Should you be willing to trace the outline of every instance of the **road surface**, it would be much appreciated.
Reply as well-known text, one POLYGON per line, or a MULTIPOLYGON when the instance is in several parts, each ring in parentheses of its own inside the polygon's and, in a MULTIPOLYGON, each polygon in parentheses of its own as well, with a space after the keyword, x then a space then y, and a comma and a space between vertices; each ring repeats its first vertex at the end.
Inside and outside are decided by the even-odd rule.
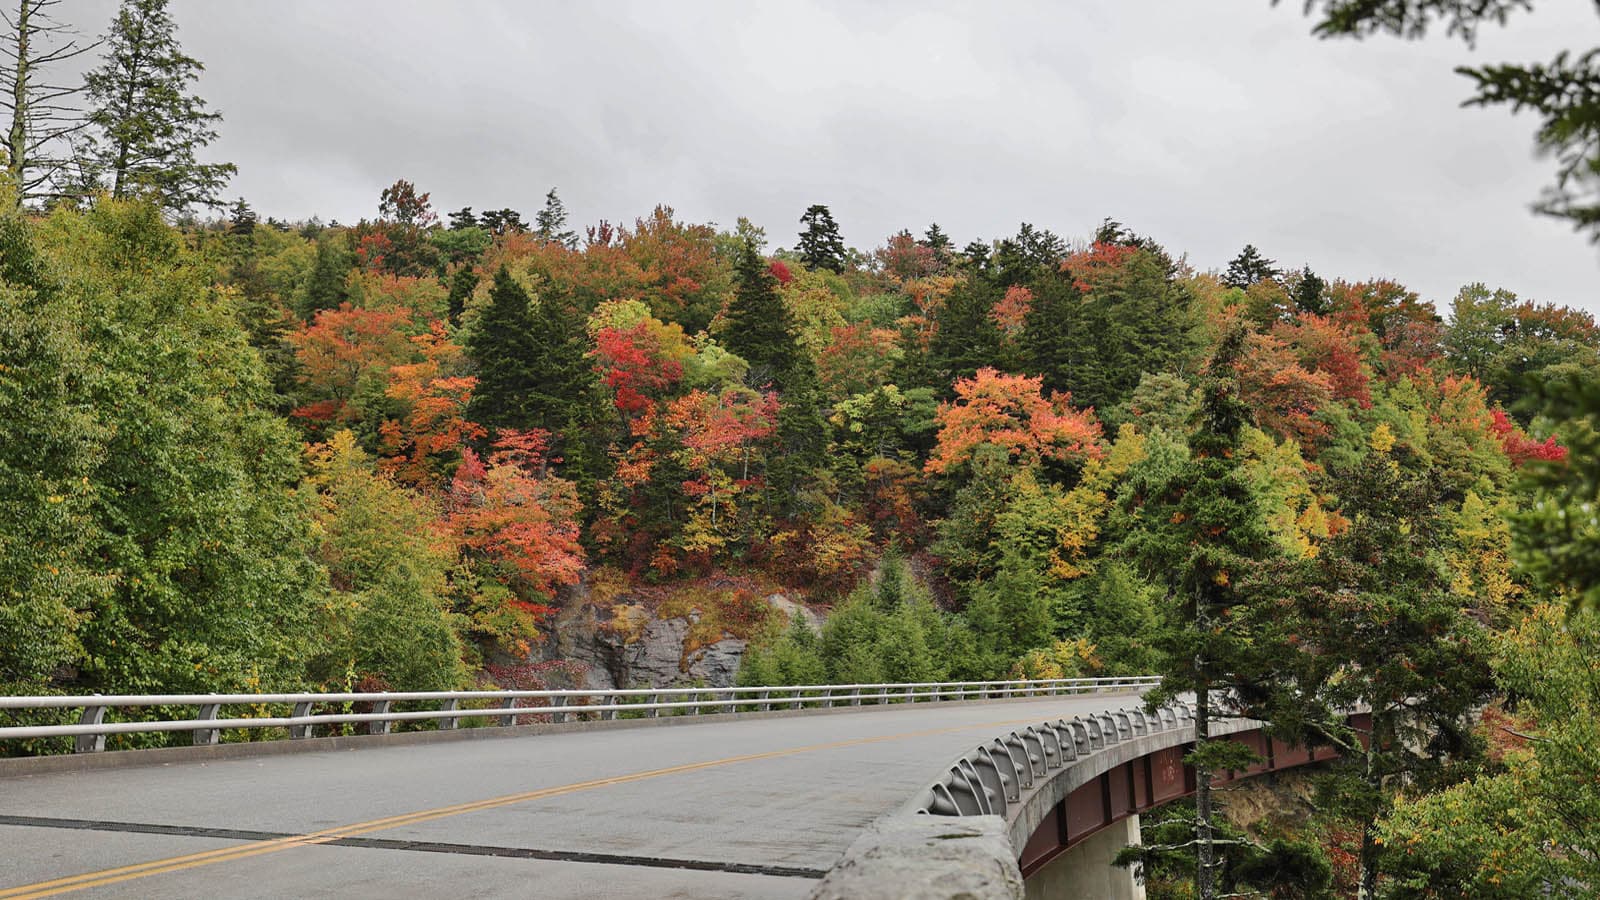
POLYGON ((1138 704, 1133 692, 1008 701, 903 705, 776 718, 704 719, 667 727, 621 728, 122 768, 0 779, 0 900, 73 895, 86 898, 532 897, 547 898, 803 898, 867 823, 907 802, 971 746, 1021 725, 1138 704))

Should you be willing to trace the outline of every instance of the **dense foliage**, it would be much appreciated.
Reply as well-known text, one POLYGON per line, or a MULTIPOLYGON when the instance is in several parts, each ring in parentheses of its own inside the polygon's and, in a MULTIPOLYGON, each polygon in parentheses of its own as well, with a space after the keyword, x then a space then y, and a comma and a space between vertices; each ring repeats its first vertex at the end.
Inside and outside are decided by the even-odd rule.
MULTIPOLYGON (((354 226, 261 221, 241 199, 224 219, 171 225, 173 214, 213 200, 227 168, 195 161, 217 120, 187 89, 200 67, 180 52, 161 0, 127 0, 90 87, 99 133, 82 169, 44 158, 9 159, 0 222, 0 691, 112 693, 527 684, 559 613, 605 597, 617 630, 642 629, 645 607, 616 597, 682 589, 669 614, 694 619, 689 643, 750 638, 738 680, 749 685, 1162 673, 1162 696, 1200 697, 1196 803, 1154 824, 1136 857, 1150 868, 1153 894, 1192 874, 1201 897, 1250 887, 1272 895, 1523 896, 1594 882, 1596 607, 1599 603, 1600 330, 1589 315, 1468 284, 1448 312, 1390 280, 1351 281, 1283 267, 1250 244, 1220 273, 1200 271, 1114 220, 1075 242, 1034 226, 959 250, 939 226, 893 234, 869 254, 846 246, 828 206, 807 207, 793 249, 769 249, 761 228, 685 223, 666 205, 631 223, 575 228, 554 189, 529 223, 513 208, 435 214, 429 193, 398 179, 354 226), (1236 714, 1264 719, 1280 738, 1334 745, 1312 829, 1255 835, 1226 822, 1208 773, 1245 764, 1239 745, 1208 738, 1211 721, 1236 714), (776 586, 805 606, 788 617, 752 585, 776 586), (76 170, 81 190, 41 194, 76 170), (1371 708, 1370 726, 1344 720, 1354 703, 1371 708)), ((1402 4, 1325 4, 1346 30, 1412 27, 1402 4)), ((1439 2, 1430 15, 1478 8, 1439 2)))

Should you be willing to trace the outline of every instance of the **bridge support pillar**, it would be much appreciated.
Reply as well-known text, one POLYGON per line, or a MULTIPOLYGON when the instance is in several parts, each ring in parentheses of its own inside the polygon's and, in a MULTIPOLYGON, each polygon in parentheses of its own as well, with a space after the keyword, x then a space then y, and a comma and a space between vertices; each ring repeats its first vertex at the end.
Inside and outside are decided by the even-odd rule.
POLYGON ((1138 815, 1132 815, 1095 833, 1030 875, 1025 883, 1027 900, 1145 900, 1145 889, 1135 876, 1132 869, 1116 867, 1111 863, 1122 849, 1140 841, 1140 823, 1138 815))

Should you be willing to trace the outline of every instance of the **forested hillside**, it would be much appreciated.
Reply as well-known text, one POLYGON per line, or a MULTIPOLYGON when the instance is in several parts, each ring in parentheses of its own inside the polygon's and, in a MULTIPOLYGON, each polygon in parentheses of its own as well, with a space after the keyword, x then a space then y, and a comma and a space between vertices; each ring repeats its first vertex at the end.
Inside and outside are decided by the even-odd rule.
POLYGON ((1161 674, 1154 701, 1189 692, 1198 699, 1200 776, 1248 764, 1229 741, 1206 741, 1206 716, 1253 715, 1283 738, 1338 747, 1296 819, 1226 823, 1189 807, 1145 827, 1152 896, 1262 891, 1273 897, 1384 896, 1517 898, 1600 881, 1600 789, 1600 611, 1600 331, 1590 314, 1474 283, 1451 298, 1419 296, 1394 280, 1280 264, 1249 244, 1220 272, 1114 219, 1068 238, 1030 224, 960 245, 937 223, 884 236, 872 249, 848 247, 827 205, 797 209, 797 229, 685 221, 666 205, 626 222, 574 222, 553 188, 536 211, 486 205, 441 211, 418 185, 397 179, 358 223, 262 220, 243 199, 212 215, 233 166, 197 161, 220 118, 187 90, 201 66, 179 50, 163 0, 124 2, 74 121, 32 71, 94 47, 43 50, 45 0, 22 0, 4 75, 12 120, 0 190, 0 690, 9 694, 359 690, 726 682, 754 685, 1161 674), (1372 730, 1357 734, 1345 719, 1357 704, 1372 710, 1372 730))
POLYGON ((402 180, 385 192, 377 216, 351 227, 260 222, 240 203, 231 219, 171 228, 151 205, 112 201, 5 220, 8 590, 5 682, 18 689, 197 690, 377 682, 417 689, 469 682, 496 653, 520 657, 545 638, 551 613, 585 580, 609 589, 731 583, 783 590, 835 610, 821 643, 761 612, 706 609, 758 641, 746 678, 868 680, 1143 671, 1155 666, 1172 563, 1161 547, 1186 515, 1164 492, 1193 458, 1205 383, 1233 384, 1248 413, 1225 451, 1227 476, 1263 530, 1247 556, 1334 569, 1371 511, 1399 488, 1369 485, 1379 474, 1422 493, 1406 512, 1464 617, 1491 628, 1517 621, 1539 596, 1510 566, 1507 514, 1524 503, 1515 476, 1531 460, 1561 460, 1567 451, 1526 400, 1525 373, 1593 372, 1600 334, 1589 316, 1472 284, 1441 312, 1399 284, 1281 271, 1250 247, 1222 274, 1193 271, 1180 256, 1112 221, 1075 243, 1024 224, 1016 235, 955 250, 939 227, 892 235, 869 254, 845 248, 825 206, 812 207, 794 250, 772 247, 760 229, 683 223, 665 206, 624 227, 603 222, 575 235, 554 191, 531 227, 515 211, 457 211, 440 225, 426 195, 402 180))

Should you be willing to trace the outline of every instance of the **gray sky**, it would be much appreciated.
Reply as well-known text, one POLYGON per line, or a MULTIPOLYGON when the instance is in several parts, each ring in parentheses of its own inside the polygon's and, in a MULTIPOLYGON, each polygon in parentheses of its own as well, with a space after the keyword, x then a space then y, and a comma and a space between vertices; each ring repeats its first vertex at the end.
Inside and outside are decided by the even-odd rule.
MULTIPOLYGON (((744 214, 789 246, 807 204, 828 203, 851 245, 870 250, 895 230, 938 222, 960 243, 1012 234, 1024 220, 1074 239, 1111 215, 1203 268, 1221 268, 1248 241, 1287 267, 1309 262, 1324 277, 1394 277, 1445 309, 1461 284, 1476 281, 1600 313, 1599 252, 1561 223, 1534 217, 1527 208, 1555 171, 1532 153, 1533 118, 1458 107, 1469 84, 1450 70, 1460 63, 1545 59, 1560 49, 1600 45, 1600 22, 1587 2, 1547 2, 1506 29, 1487 28, 1474 52, 1455 41, 1315 41, 1297 0, 1054 2, 609 2, 605 3, 173 0, 183 46, 208 66, 197 90, 226 117, 212 155, 240 166, 229 196, 242 194, 264 215, 349 221, 375 214, 379 190, 401 176, 431 192, 436 209, 514 207, 530 219, 550 186, 558 187, 575 223, 628 222, 665 202, 682 218, 728 225, 744 214)), ((115 8, 114 0, 80 0, 70 12, 84 30, 99 34, 115 8)))

